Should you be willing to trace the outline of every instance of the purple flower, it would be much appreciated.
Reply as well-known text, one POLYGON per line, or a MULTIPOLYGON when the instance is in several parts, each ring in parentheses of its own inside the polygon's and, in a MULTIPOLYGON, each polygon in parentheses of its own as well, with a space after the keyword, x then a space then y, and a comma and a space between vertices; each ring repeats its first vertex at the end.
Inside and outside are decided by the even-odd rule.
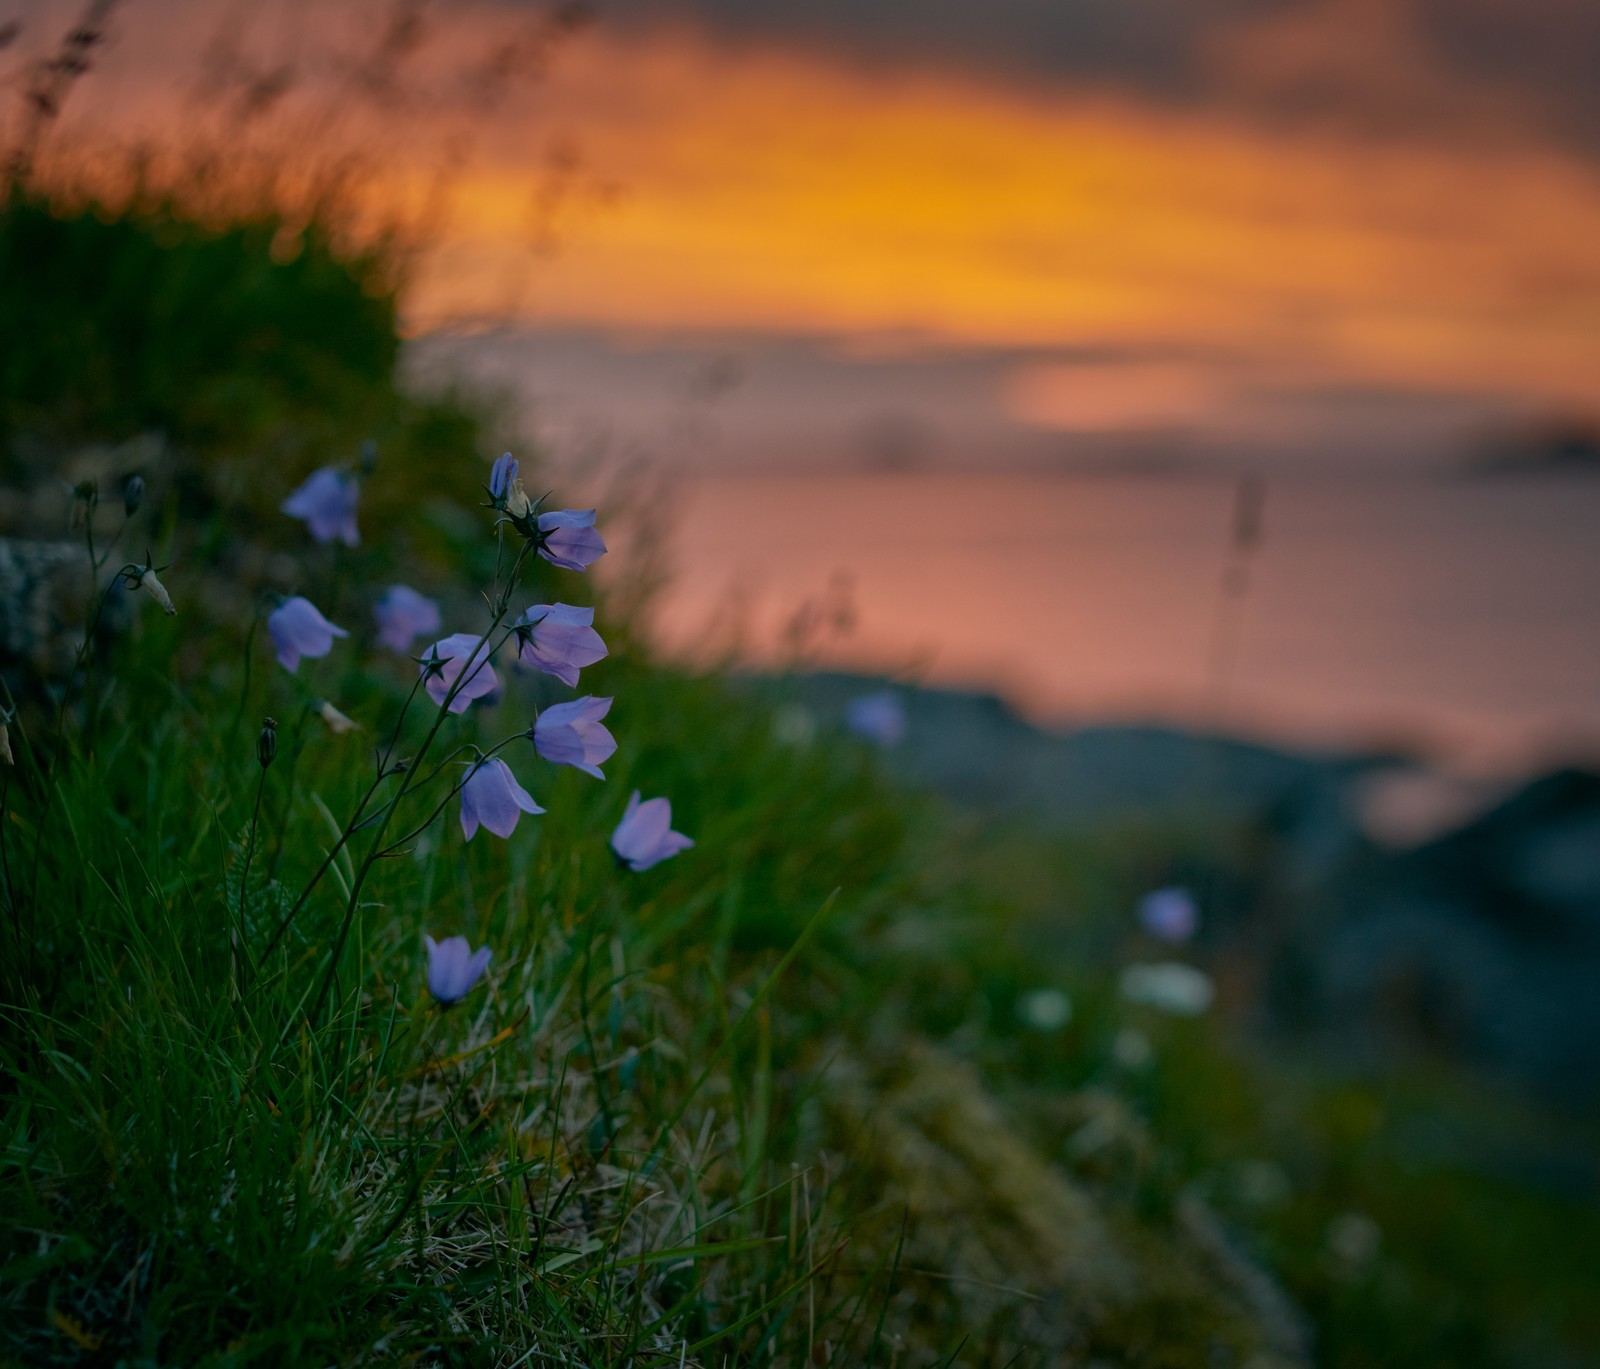
POLYGON ((501 838, 510 838, 522 812, 535 816, 545 812, 520 785, 505 762, 497 758, 488 758, 475 763, 462 786, 460 817, 463 834, 469 841, 481 825, 501 838))
POLYGON ((449 1005, 462 999, 482 975, 491 957, 491 950, 486 945, 473 953, 465 936, 455 936, 436 943, 431 936, 424 936, 428 956, 427 979, 430 991, 441 1004, 449 1005))
POLYGON ((883 747, 890 747, 902 741, 906 735, 907 725, 903 704, 898 694, 890 690, 882 690, 857 697, 850 702, 845 713, 845 724, 850 731, 883 747))
POLYGON ((522 616, 515 628, 519 644, 518 657, 521 661, 557 678, 570 687, 577 687, 580 668, 596 663, 607 655, 607 648, 593 627, 594 609, 558 604, 531 606, 522 616))
POLYGON ((604 780, 598 763, 610 757, 617 749, 615 740, 599 720, 609 712, 613 699, 586 696, 577 700, 551 706, 538 716, 533 731, 535 748, 543 758, 553 763, 571 765, 604 780))
POLYGON ((295 672, 302 657, 319 658, 328 654, 335 637, 347 637, 348 631, 329 622, 309 600, 298 595, 287 599, 268 616, 267 626, 275 647, 278 661, 287 670, 295 672))
POLYGON ((493 499, 500 500, 505 499, 512 484, 519 477, 519 462, 509 453, 505 453, 493 463, 488 489, 493 499))
POLYGON ((356 546, 360 540, 355 517, 360 489, 355 479, 334 467, 325 467, 316 471, 279 506, 282 512, 305 521, 313 537, 321 544, 340 539, 348 546, 356 546))
POLYGON ((1174 886, 1150 892, 1141 899, 1138 906, 1139 921, 1145 930, 1157 938, 1172 943, 1185 943, 1193 937, 1198 928, 1199 912, 1194 896, 1185 888, 1174 886))
POLYGON ((381 641, 392 650, 403 653, 408 652, 414 638, 439 631, 442 619, 437 604, 408 586, 397 584, 391 586, 375 606, 374 611, 381 641))
POLYGON ((641 803, 639 791, 632 792, 626 811, 611 839, 611 847, 618 857, 636 872, 646 870, 694 844, 692 840, 683 834, 670 830, 671 816, 670 800, 661 796, 641 803))
POLYGON ((542 513, 536 518, 539 537, 538 554, 557 567, 581 571, 607 551, 606 545, 594 528, 596 510, 566 510, 542 513))
POLYGON ((518 461, 508 453, 504 453, 494 464, 491 471, 489 490, 495 507, 506 512, 526 535, 527 529, 524 522, 532 510, 532 505, 525 491, 520 478, 518 461))
POLYGON ((489 659, 489 643, 470 633, 456 633, 433 644, 421 667, 427 692, 436 704, 442 704, 452 687, 467 667, 469 656, 473 657, 471 672, 450 701, 449 712, 457 714, 464 712, 471 701, 490 694, 498 689, 499 683, 489 659))

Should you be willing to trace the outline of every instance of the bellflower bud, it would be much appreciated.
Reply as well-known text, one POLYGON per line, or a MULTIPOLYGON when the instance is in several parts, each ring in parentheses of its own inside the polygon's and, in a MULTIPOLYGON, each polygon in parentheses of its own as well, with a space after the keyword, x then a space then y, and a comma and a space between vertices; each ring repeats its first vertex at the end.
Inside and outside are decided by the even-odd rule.
POLYGON ((176 611, 169 594, 157 575, 158 568, 154 566, 153 561, 147 548, 146 563, 124 566, 119 573, 123 583, 130 588, 143 590, 159 604, 168 616, 174 616, 176 611))
POLYGON ((168 616, 174 616, 176 611, 169 594, 156 575, 153 568, 147 567, 142 572, 138 581, 139 587, 145 590, 162 608, 168 616))
POLYGON ((491 498, 497 501, 503 501, 508 491, 510 482, 519 475, 519 462, 508 452, 495 460, 492 466, 488 488, 491 498))
POLYGON ((257 756, 260 766, 264 769, 270 766, 277 753, 276 720, 267 716, 263 721, 263 726, 257 740, 257 756))

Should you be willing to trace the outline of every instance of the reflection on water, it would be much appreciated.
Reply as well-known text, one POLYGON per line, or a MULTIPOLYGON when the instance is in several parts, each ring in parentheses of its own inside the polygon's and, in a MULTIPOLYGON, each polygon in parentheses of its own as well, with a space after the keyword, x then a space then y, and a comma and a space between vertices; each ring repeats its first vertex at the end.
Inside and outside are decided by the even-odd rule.
POLYGON ((996 688, 1034 717, 1051 721, 1147 718, 1222 725, 1251 735, 1323 744, 1415 742, 1464 770, 1515 767, 1600 750, 1600 481, 1570 480, 1282 480, 1267 487, 1264 534, 1218 679, 1219 610, 1235 508, 1230 481, 952 474, 834 474, 697 478, 686 487, 671 547, 676 576, 655 627, 667 647, 691 655, 726 645, 737 622, 745 656, 768 664, 789 652, 795 611, 812 604, 807 663, 870 668, 929 683, 996 688))

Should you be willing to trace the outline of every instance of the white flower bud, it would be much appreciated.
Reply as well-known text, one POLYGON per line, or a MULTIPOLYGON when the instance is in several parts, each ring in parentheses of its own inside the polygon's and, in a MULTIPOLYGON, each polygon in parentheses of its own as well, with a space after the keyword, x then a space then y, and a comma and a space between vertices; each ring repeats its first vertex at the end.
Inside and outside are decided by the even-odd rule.
POLYGON ((169 617, 175 615, 176 611, 169 594, 156 575, 153 568, 146 567, 139 577, 138 586, 146 591, 162 608, 169 617))

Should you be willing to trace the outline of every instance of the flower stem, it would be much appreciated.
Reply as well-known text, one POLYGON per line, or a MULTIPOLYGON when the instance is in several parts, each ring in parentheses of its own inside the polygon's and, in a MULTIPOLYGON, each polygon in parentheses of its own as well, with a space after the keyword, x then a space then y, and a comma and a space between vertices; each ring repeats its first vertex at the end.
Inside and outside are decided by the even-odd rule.
MULTIPOLYGON (((427 819, 403 837, 398 838, 383 849, 381 855, 386 857, 399 851, 429 828, 453 798, 458 795, 473 772, 470 768, 466 775, 455 782, 427 819)), ((526 736, 525 732, 519 732, 497 743, 483 754, 481 759, 488 760, 513 742, 526 736)))
POLYGON ((253 645, 261 619, 260 605, 257 603, 246 636, 244 648, 242 680, 239 698, 231 730, 237 732, 243 720, 252 679, 253 645))
POLYGON ((380 773, 360 800, 349 822, 292 907, 279 924, 269 941, 258 957, 257 963, 262 965, 277 947, 315 888, 360 824, 361 816, 385 775, 380 773))
POLYGON ((255 844, 268 767, 262 765, 260 773, 241 875, 235 934, 235 978, 241 997, 247 981, 245 972, 247 968, 253 975, 253 969, 250 965, 245 926, 245 913, 249 873, 255 844))
POLYGON ((403 774, 399 788, 382 810, 382 819, 353 880, 343 920, 316 997, 306 1018, 313 1028, 320 1016, 336 975, 339 962, 346 944, 366 877, 385 848, 387 829, 401 801, 412 785, 418 766, 428 752, 449 713, 450 705, 469 679, 476 675, 478 654, 502 623, 509 609, 510 598, 531 545, 524 543, 511 570, 506 586, 497 594, 492 621, 467 656, 467 663, 440 701, 433 722, 414 759, 403 774))
POLYGON ((377 773, 335 842, 271 937, 267 945, 258 958, 257 964, 264 963, 279 944, 340 852, 363 826, 377 818, 377 812, 363 819, 367 806, 380 785, 390 774, 388 767, 405 720, 414 700, 422 677, 420 672, 402 707, 394 729, 377 763, 377 773))

